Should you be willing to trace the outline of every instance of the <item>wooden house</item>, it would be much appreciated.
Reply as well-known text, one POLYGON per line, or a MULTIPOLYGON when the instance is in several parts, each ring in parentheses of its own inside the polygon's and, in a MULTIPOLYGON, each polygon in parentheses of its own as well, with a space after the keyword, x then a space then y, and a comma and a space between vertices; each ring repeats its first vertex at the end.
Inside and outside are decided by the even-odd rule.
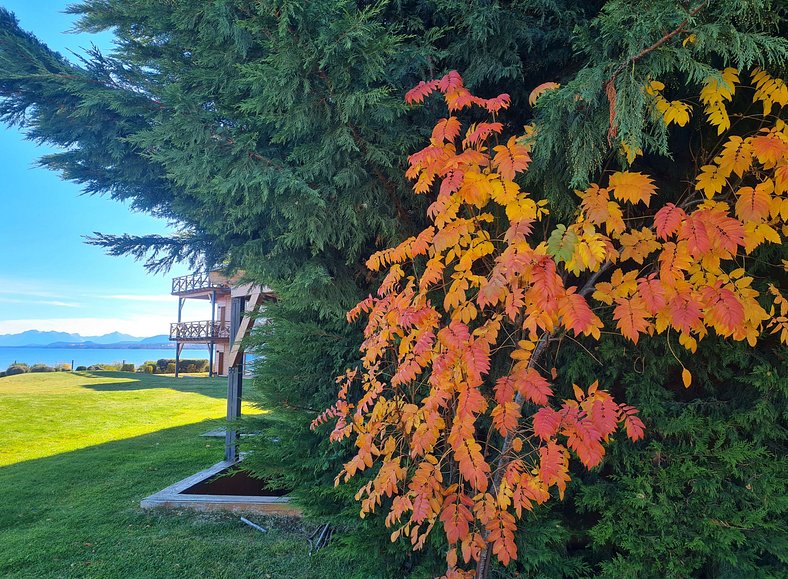
POLYGON ((176 343, 176 364, 175 373, 177 378, 180 371, 180 361, 186 344, 204 344, 208 347, 209 363, 209 375, 227 376, 229 368, 244 360, 232 359, 235 342, 240 342, 235 349, 235 356, 241 355, 240 341, 248 333, 254 322, 251 316, 243 315, 258 309, 265 300, 274 298, 270 291, 251 284, 240 284, 240 276, 228 278, 218 271, 209 271, 173 278, 172 283, 172 295, 178 296, 178 309, 177 322, 170 324, 169 338, 176 343), (211 318, 204 320, 182 320, 182 313, 186 300, 204 300, 210 302, 211 318), (238 313, 240 334, 236 335, 231 323, 232 308, 235 304, 239 309, 238 313))

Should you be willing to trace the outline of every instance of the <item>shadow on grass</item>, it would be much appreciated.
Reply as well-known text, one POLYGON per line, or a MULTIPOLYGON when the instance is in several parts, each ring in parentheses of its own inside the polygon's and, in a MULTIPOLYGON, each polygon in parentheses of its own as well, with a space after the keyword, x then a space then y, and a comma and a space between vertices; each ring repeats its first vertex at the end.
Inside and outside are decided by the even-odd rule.
POLYGON ((145 390, 162 388, 183 392, 194 393, 218 399, 226 399, 226 378, 215 378, 189 377, 177 378, 138 373, 103 371, 101 372, 76 372, 81 377, 95 379, 122 379, 122 382, 104 382, 83 384, 82 387, 98 391, 112 392, 145 390))
POLYGON ((30 460, 0 468, 0 577, 75 577, 114 578, 216 577, 229 578, 260 577, 259 570, 264 568, 271 576, 315 578, 339 576, 341 568, 328 569, 308 557, 303 523, 292 519, 267 520, 255 514, 253 519, 270 530, 265 535, 250 529, 238 521, 238 515, 140 510, 139 500, 222 459, 223 446, 197 436, 208 428, 221 425, 222 420, 210 420, 111 442, 45 458, 30 460))

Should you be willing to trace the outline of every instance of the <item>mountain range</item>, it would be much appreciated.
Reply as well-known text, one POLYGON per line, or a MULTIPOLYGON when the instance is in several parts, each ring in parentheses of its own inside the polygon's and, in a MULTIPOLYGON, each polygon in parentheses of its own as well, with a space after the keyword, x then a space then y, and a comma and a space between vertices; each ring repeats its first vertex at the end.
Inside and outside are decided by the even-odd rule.
POLYGON ((83 336, 79 334, 50 331, 29 330, 21 333, 0 335, 0 347, 74 348, 150 348, 173 347, 167 335, 159 335, 143 338, 117 332, 110 333, 99 336, 83 336))

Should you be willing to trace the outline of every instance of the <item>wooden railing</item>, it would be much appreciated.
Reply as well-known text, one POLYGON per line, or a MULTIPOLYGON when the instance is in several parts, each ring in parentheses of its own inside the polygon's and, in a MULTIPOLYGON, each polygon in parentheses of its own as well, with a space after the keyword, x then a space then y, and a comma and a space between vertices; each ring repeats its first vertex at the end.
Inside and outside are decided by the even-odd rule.
POLYGON ((229 340, 230 336, 230 321, 215 321, 213 322, 209 321, 194 321, 175 323, 171 323, 169 340, 178 341, 220 341, 229 340))
POLYGON ((228 284, 218 283, 214 282, 210 277, 209 272, 198 272, 194 274, 173 278, 172 283, 172 294, 179 294, 203 290, 213 288, 228 288, 228 284))

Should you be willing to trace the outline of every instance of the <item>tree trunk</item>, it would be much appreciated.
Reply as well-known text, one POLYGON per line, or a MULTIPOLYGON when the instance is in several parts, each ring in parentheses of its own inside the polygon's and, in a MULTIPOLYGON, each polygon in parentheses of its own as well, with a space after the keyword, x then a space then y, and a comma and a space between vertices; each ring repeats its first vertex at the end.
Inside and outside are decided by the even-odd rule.
MULTIPOLYGON (((498 457, 496 467, 493 471, 495 473, 491 488, 491 494, 496 495, 504 472, 507 466, 504 462, 513 440, 512 435, 508 433, 501 447, 501 451, 498 457)), ((478 562, 475 574, 475 579, 486 579, 489 573, 491 550, 488 544, 482 551, 478 562)), ((543 354, 545 349, 554 333, 545 333, 540 337, 529 362, 529 367, 534 367, 543 354)), ((519 392, 515 397, 515 403, 522 404, 522 397, 519 392)))

